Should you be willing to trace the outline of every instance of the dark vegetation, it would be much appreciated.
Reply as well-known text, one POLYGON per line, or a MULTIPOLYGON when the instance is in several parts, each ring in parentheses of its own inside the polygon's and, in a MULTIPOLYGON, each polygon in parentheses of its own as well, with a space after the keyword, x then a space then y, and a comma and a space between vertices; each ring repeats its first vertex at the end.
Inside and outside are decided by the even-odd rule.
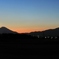
POLYGON ((42 58, 47 59, 55 59, 59 58, 59 37, 55 38, 56 37, 50 38, 52 37, 47 38, 43 37, 39 37, 39 38, 35 36, 33 36, 26 34, 0 34, 0 58, 5 58, 3 59, 8 58, 8 59, 11 58, 17 58, 15 59, 20 58, 24 58, 25 59, 25 58, 29 59, 33 58, 31 59, 44 59, 42 58))

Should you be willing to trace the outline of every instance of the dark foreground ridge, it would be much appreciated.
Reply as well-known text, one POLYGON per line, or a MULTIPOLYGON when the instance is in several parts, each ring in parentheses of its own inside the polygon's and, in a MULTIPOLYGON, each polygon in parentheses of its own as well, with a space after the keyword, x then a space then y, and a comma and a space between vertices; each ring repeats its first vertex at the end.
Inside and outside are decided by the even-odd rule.
POLYGON ((0 58, 6 59, 6 58, 10 59, 8 58, 17 58, 15 59, 20 58, 18 59, 22 58, 20 59, 24 58, 25 59, 25 58, 29 59, 33 58, 31 59, 44 59, 42 58, 47 59, 55 59, 59 58, 59 28, 53 29, 48 30, 40 32, 39 31, 37 32, 25 33, 21 34, 13 31, 5 27, 1 27, 0 30, 0 58))
POLYGON ((19 58, 22 59, 22 58, 26 59, 24 58, 28 59, 32 59, 30 58, 35 59, 44 59, 42 58, 47 59, 55 59, 59 58, 59 37, 50 37, 52 38, 48 37, 50 38, 42 37, 38 38, 37 36, 33 36, 26 34, 14 34, 8 33, 10 34, 0 34, 0 58, 4 58, 2 59, 9 58, 7 59, 12 58, 17 58, 15 59, 19 58))

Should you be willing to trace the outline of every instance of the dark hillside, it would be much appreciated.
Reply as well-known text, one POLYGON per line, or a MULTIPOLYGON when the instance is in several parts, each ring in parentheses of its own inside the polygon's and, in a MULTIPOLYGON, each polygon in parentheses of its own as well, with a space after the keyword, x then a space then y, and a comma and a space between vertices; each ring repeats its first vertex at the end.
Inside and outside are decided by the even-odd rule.
POLYGON ((39 38, 31 36, 24 34, 1 34, 0 37, 0 57, 5 58, 30 58, 28 59, 35 58, 33 59, 42 58, 40 59, 44 58, 46 59, 55 58, 59 58, 59 38, 55 39, 54 38, 52 39, 46 39, 43 37, 44 38, 39 38))

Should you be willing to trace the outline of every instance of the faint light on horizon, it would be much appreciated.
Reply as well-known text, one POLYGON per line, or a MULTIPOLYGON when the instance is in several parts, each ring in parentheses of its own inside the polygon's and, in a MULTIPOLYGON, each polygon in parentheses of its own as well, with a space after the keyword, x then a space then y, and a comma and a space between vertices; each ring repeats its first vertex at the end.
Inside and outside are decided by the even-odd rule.
POLYGON ((53 39, 53 37, 50 38, 53 39))
POLYGON ((56 40, 58 37, 55 37, 56 40))

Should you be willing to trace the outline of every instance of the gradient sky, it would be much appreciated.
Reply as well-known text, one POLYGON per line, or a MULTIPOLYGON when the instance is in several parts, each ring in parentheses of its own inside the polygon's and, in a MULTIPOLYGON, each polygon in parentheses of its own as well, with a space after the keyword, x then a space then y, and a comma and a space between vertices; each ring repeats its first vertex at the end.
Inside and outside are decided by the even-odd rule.
POLYGON ((53 28, 59 27, 59 0, 0 0, 0 27, 3 26, 5 26, 10 29, 21 33, 22 32, 27 32, 36 31, 40 31, 53 28))

